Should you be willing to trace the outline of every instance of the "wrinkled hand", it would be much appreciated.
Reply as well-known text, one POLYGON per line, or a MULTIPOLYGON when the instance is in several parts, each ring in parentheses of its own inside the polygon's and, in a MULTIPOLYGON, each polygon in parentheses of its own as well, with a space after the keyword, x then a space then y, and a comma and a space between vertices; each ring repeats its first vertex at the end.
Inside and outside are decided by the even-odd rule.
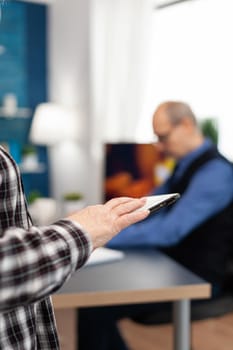
POLYGON ((75 221, 81 225, 89 234, 92 240, 93 246, 95 248, 102 246, 119 232, 128 226, 146 218, 149 214, 149 210, 134 211, 139 208, 145 204, 145 198, 140 199, 136 199, 127 197, 119 197, 110 200, 104 204, 98 205, 89 206, 74 213, 68 217, 68 219, 75 221))

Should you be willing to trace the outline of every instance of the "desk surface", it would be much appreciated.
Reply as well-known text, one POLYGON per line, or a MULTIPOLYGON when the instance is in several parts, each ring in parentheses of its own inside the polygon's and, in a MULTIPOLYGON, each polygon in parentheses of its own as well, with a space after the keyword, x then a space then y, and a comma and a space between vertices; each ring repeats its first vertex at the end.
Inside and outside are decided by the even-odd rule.
POLYGON ((53 295, 53 304, 56 309, 105 305, 112 305, 144 302, 171 301, 186 299, 208 298, 211 293, 211 288, 210 284, 192 273, 159 251, 145 250, 134 250, 126 252, 125 258, 119 261, 92 266, 86 266, 81 269, 67 281, 63 287, 57 293, 53 295))

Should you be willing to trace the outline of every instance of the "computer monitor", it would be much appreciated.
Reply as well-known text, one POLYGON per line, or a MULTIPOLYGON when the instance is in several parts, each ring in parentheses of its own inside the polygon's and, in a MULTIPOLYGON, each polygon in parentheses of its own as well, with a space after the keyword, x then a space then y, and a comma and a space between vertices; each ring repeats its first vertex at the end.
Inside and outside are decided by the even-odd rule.
POLYGON ((156 144, 136 143, 106 143, 104 146, 105 157, 104 155, 104 199, 108 200, 113 197, 122 196, 140 197, 150 194, 153 189, 164 181, 170 173, 174 163, 171 159, 163 156, 156 144))

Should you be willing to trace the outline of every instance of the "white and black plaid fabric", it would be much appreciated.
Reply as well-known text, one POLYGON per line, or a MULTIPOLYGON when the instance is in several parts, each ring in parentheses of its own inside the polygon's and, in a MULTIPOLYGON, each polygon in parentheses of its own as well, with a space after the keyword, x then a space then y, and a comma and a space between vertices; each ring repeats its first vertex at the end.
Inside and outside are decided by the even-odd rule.
POLYGON ((0 350, 16 350, 59 349, 58 339, 56 329, 53 311, 49 295, 56 291, 76 269, 84 264, 91 252, 91 244, 87 234, 82 231, 79 226, 68 220, 60 220, 50 226, 39 228, 32 226, 25 199, 21 179, 16 165, 12 158, 0 146, 0 350))

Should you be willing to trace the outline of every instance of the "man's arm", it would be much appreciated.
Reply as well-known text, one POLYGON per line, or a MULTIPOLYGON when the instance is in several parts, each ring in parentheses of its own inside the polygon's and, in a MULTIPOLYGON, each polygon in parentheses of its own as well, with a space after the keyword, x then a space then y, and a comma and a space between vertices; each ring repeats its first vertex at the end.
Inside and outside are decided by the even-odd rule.
POLYGON ((233 200, 233 176, 231 167, 224 162, 220 162, 216 159, 203 166, 193 178, 191 183, 186 191, 176 203, 170 207, 168 211, 163 209, 152 215, 144 221, 127 228, 109 242, 108 246, 114 248, 148 246, 169 246, 177 243, 196 227, 203 222, 228 205, 233 200))

